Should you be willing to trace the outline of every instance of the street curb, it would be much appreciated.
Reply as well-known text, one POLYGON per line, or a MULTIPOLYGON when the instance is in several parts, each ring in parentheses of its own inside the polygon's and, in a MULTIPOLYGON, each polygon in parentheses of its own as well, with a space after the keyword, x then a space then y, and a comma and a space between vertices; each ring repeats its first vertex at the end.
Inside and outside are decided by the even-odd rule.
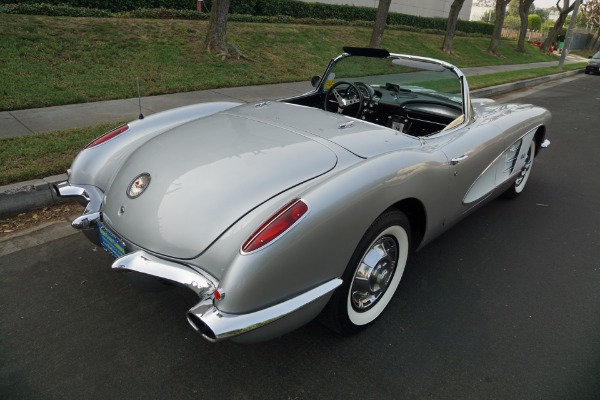
POLYGON ((12 184, 4 186, 0 186, 0 218, 4 218, 12 216, 35 209, 64 202, 66 200, 59 197, 53 188, 53 185, 66 180, 66 174, 61 174, 39 179, 12 184))
MULTIPOLYGON (((4 186, 0 186, 0 218, 5 218, 35 209, 57 204, 66 201, 59 197, 53 188, 53 185, 66 180, 66 175, 62 174, 39 179, 4 186)), ((581 69, 510 83, 495 86, 471 91, 472 97, 488 97, 502 95, 513 91, 525 89, 551 81, 565 78, 578 74, 583 73, 584 69, 581 69)))

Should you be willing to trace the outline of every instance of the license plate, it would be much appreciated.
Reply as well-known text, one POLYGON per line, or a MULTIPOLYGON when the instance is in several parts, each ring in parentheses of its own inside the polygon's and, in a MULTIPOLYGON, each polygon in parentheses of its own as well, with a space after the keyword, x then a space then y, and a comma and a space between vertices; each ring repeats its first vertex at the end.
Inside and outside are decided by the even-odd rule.
POLYGON ((99 229, 100 241, 105 250, 115 258, 119 258, 125 255, 125 246, 124 242, 120 241, 117 237, 100 224, 99 229))

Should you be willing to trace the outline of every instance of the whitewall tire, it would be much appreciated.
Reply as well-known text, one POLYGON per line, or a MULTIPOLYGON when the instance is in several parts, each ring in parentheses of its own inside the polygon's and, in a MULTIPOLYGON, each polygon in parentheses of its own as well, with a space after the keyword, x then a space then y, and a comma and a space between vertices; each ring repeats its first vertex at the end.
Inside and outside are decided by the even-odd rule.
POLYGON ((369 228, 359 243, 352 256, 342 277, 344 283, 336 290, 321 316, 322 322, 335 331, 344 335, 351 334, 365 328, 376 320, 389 304, 400 283, 406 264, 410 248, 410 225, 406 216, 398 210, 389 210, 377 218, 369 228))

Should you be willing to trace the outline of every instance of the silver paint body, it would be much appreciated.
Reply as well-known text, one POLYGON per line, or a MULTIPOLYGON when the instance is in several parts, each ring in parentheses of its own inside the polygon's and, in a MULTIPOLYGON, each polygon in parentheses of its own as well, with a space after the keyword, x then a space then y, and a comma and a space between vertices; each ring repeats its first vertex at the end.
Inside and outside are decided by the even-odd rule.
MULTIPOLYGON (((541 147, 550 117, 549 111, 530 105, 498 104, 490 100, 470 100, 466 79, 457 68, 441 61, 392 54, 392 58, 425 62, 451 70, 462 83, 463 122, 450 129, 420 138, 381 125, 303 105, 289 104, 297 98, 253 104, 220 103, 200 104, 164 112, 129 124, 131 129, 114 139, 81 152, 73 163, 69 180, 57 188, 63 196, 80 196, 87 209, 76 222, 91 234, 99 222, 123 239, 130 254, 112 264, 115 269, 132 270, 183 284, 197 293, 201 300, 187 315, 209 325, 208 339, 264 340, 295 328, 314 318, 326 304, 333 290, 342 283, 340 279, 356 246, 372 222, 388 208, 417 203, 423 213, 421 235, 414 235, 419 249, 482 204, 501 193, 514 182, 532 140, 541 147), (242 254, 240 245, 270 216, 283 205, 295 198, 302 198, 310 208, 303 220, 270 244, 251 254, 242 254), (131 200, 125 193, 133 178, 145 172, 153 177, 145 193, 131 200), (225 295, 218 301, 212 293, 218 288, 225 295)), ((324 91, 324 79, 308 96, 324 91)), ((324 77, 336 62, 347 54, 331 62, 324 77)))

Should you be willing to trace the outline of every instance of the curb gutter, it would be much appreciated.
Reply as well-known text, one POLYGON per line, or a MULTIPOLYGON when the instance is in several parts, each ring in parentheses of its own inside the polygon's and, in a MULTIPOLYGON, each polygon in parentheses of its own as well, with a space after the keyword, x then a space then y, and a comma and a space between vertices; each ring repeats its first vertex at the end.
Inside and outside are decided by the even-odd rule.
POLYGON ((66 174, 61 174, 44 178, 17 183, 4 186, 0 186, 0 218, 4 218, 16 215, 23 212, 31 211, 31 210, 65 202, 65 200, 59 197, 53 188, 53 185, 66 180, 66 174))
MULTIPOLYGON (((40 179, 17 183, 0 187, 0 218, 5 218, 36 209, 65 202, 65 199, 61 199, 53 189, 53 185, 66 180, 66 174, 60 174, 40 179)), ((562 73, 546 76, 474 90, 470 91, 473 97, 488 97, 502 95, 513 91, 525 89, 551 81, 561 79, 582 73, 584 69, 579 69, 562 73)))

